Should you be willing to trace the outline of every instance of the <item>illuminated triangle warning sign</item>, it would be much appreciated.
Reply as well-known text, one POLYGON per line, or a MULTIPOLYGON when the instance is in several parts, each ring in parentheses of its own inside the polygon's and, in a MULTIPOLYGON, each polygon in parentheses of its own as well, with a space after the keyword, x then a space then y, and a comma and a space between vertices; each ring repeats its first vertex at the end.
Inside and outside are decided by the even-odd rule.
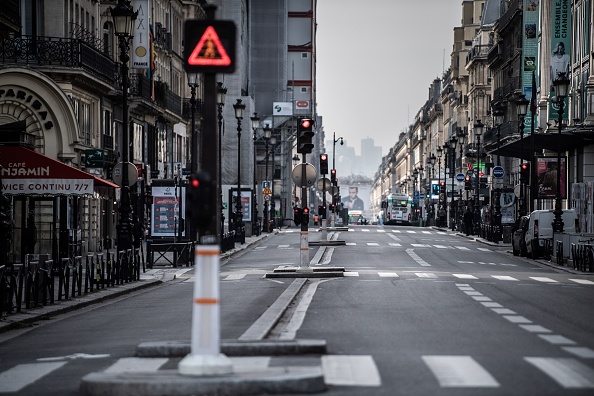
POLYGON ((213 27, 209 25, 188 59, 188 63, 191 65, 216 66, 228 66, 231 64, 231 60, 222 44, 218 35, 213 27))
POLYGON ((186 21, 184 40, 184 48, 185 68, 187 72, 216 73, 229 73, 234 71, 234 67, 236 32, 235 25, 232 21, 200 20, 186 21))

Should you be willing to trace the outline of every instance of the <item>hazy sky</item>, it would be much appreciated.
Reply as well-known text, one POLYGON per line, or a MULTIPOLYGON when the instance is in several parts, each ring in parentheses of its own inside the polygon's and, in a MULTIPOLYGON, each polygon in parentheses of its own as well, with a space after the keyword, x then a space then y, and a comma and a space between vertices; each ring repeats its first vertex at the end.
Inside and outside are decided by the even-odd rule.
POLYGON ((384 154, 396 143, 398 136, 414 119, 415 115, 428 98, 429 86, 436 77, 441 78, 445 67, 449 67, 453 41, 453 28, 461 24, 461 0, 317 0, 317 88, 318 114, 322 116, 327 140, 336 131, 336 137, 343 136, 360 155, 360 139, 368 137, 373 138, 384 154))

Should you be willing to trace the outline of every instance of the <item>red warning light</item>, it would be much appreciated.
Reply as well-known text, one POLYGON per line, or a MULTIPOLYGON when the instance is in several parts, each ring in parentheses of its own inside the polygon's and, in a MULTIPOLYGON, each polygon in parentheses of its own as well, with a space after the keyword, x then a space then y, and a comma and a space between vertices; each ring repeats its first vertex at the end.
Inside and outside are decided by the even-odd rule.
POLYGON ((191 179, 191 187, 196 188, 198 188, 200 185, 200 183, 198 179, 191 179))
POLYGON ((311 124, 311 121, 308 119, 304 119, 301 123, 302 127, 305 128, 309 128, 311 124))
POLYGON ((189 65, 196 66, 228 66, 231 64, 231 60, 221 42, 217 33, 213 27, 209 25, 187 60, 189 65))
POLYGON ((328 160, 327 159, 327 155, 326 154, 322 154, 321 156, 321 160, 324 161, 328 160))

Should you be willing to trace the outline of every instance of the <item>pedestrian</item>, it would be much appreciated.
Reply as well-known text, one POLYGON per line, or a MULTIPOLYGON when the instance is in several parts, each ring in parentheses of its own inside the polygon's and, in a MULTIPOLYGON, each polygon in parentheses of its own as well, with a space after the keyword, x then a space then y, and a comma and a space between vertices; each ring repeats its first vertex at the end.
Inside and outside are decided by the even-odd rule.
POLYGON ((470 208, 467 208, 466 212, 464 214, 463 219, 466 236, 469 236, 472 231, 473 227, 473 224, 474 216, 470 208))

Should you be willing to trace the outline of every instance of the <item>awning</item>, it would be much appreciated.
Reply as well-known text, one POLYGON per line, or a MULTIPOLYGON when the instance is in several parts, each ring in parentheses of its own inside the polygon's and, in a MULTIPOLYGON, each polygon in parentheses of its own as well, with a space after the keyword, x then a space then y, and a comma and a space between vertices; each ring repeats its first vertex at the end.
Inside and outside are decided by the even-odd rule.
MULTIPOLYGON (((594 144, 594 133, 590 132, 561 132, 561 138, 556 130, 548 133, 535 133, 533 137, 534 139, 534 149, 535 153, 541 153, 545 149, 554 152, 561 151, 562 153, 585 145, 594 144)), ((531 141, 532 137, 529 133, 528 135, 524 135, 523 139, 518 139, 509 143, 500 146, 499 154, 505 157, 522 158, 528 161, 531 159, 530 151, 531 147, 531 141)), ((496 155, 498 150, 495 148, 488 153, 496 155)))
POLYGON ((0 164, 2 168, 0 175, 2 182, 2 193, 8 195, 37 195, 50 196, 71 195, 80 196, 91 195, 106 187, 110 189, 120 188, 115 184, 46 156, 33 150, 18 146, 0 146, 0 164))

